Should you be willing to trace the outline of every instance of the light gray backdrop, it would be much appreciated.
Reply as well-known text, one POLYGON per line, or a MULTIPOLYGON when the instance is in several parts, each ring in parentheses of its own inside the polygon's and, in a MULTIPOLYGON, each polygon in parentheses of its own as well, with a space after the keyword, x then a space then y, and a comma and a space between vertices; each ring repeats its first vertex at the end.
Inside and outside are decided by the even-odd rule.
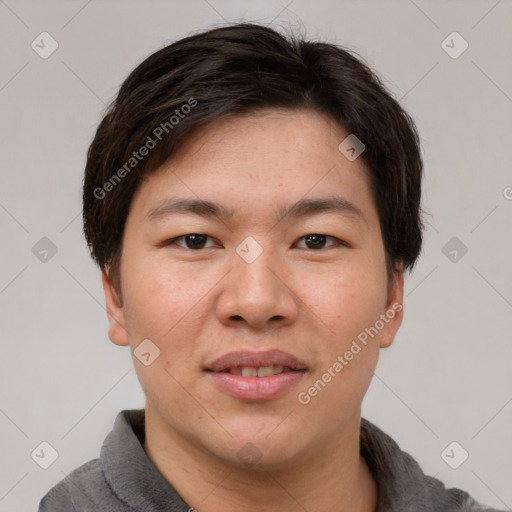
POLYGON ((128 350, 110 344, 99 271, 91 261, 81 234, 81 182, 87 148, 102 112, 135 64, 167 42, 215 24, 247 20, 300 29, 310 38, 321 38, 357 50, 377 72, 416 121, 421 135, 426 169, 425 207, 429 214, 424 252, 413 274, 406 280, 405 321, 393 347, 384 351, 364 406, 364 415, 387 431, 432 475, 469 491, 480 501, 501 508, 511 507, 512 401, 511 349, 512 305, 512 176, 510 172, 512 130, 511 1, 363 1, 309 0, 65 1, 0 1, 0 50, 1 166, 0 213, 1 238, 0 291, 1 339, 0 376, 0 511, 34 511, 40 498, 50 487, 83 462, 95 457, 119 410, 144 406, 128 350))

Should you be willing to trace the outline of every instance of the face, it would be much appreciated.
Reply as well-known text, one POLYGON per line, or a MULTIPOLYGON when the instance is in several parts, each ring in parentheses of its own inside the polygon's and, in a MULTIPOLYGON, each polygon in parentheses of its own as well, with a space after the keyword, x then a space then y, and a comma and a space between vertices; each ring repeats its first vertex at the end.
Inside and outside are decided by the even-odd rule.
POLYGON ((350 162, 337 148, 349 133, 317 112, 267 110, 248 116, 225 119, 199 133, 174 157, 146 179, 135 194, 126 223, 121 258, 122 304, 104 273, 103 277, 110 322, 109 336, 115 344, 130 345, 137 374, 147 398, 146 410, 169 436, 230 464, 243 465, 248 457, 258 458, 262 468, 286 467, 323 450, 329 450, 351 426, 358 425, 361 402, 372 377, 380 348, 390 345, 401 321, 402 278, 399 274, 389 284, 379 220, 362 157, 350 162))

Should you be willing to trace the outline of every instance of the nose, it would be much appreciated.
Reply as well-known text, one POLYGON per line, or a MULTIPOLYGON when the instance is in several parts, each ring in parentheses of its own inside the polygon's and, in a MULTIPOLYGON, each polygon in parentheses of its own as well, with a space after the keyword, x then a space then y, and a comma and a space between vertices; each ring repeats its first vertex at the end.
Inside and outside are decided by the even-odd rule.
POLYGON ((223 282, 223 287, 216 304, 216 312, 219 319, 224 325, 237 325, 244 324, 254 330, 265 331, 293 323, 298 318, 298 298, 288 279, 282 262, 280 263, 268 251, 264 251, 255 261, 248 263, 237 254, 233 254, 232 269, 223 282))

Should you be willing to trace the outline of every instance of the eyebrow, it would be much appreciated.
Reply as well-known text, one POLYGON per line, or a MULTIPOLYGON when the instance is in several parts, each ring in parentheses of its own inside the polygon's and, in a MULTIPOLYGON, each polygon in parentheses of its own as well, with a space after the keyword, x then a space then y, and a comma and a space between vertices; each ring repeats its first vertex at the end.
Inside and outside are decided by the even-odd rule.
MULTIPOLYGON (((287 218, 302 218, 314 215, 320 213, 336 213, 350 216, 357 217, 366 222, 363 212, 353 203, 339 196, 331 196, 319 198, 305 198, 300 200, 288 207, 282 207, 278 210, 277 223, 287 218)), ((234 216, 234 211, 214 202, 200 199, 170 198, 164 200, 148 212, 147 218, 151 220, 181 213, 190 213, 205 217, 215 217, 221 220, 230 218, 234 216)))

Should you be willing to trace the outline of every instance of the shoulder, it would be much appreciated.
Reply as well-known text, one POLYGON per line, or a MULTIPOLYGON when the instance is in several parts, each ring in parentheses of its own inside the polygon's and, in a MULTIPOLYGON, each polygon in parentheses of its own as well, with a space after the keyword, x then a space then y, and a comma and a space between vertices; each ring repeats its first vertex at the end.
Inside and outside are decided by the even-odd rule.
POLYGON ((471 496, 467 492, 457 488, 446 488, 442 481, 430 476, 424 476, 424 484, 427 491, 427 500, 432 510, 447 512, 500 512, 499 510, 483 505, 478 502, 471 496))
MULTIPOLYGON (((99 458, 90 460, 73 471, 48 491, 41 500, 39 504, 38 512, 95 512, 106 509, 110 512, 133 512, 134 508, 127 504, 127 500, 120 497, 119 489, 125 487, 131 488, 130 482, 126 483, 126 478, 131 473, 125 468, 132 468, 145 457, 137 435, 142 436, 144 429, 144 410, 124 410, 117 414, 113 430, 108 434, 103 443, 99 458), (113 481, 119 484, 115 489, 111 486, 113 481)), ((130 493, 124 493, 125 498, 130 493)))
POLYGON ((132 510, 120 502, 112 492, 103 476, 98 459, 94 459, 80 466, 49 490, 39 503, 38 512, 96 512, 100 510, 109 510, 109 512, 118 512, 132 510))
POLYGON ((407 453, 401 450, 397 443, 375 425, 362 418, 361 425, 361 454, 364 458, 379 487, 379 497, 378 512, 391 512, 397 510, 412 510, 426 512, 500 512, 494 509, 483 506, 476 501, 465 491, 454 488, 448 488, 439 480, 433 477, 425 475, 416 461, 407 453))

